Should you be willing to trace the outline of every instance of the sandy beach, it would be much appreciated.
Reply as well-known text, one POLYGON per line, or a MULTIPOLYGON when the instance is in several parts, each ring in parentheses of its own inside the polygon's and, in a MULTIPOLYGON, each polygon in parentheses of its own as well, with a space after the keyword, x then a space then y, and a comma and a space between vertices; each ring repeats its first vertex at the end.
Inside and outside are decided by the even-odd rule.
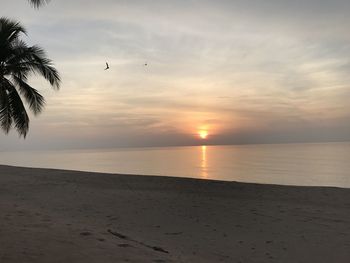
POLYGON ((130 175, 117 175, 55 170, 23 168, 0 166, 0 263, 29 262, 105 262, 276 262, 350 262, 350 189, 330 188, 276 186, 174 178, 130 175))

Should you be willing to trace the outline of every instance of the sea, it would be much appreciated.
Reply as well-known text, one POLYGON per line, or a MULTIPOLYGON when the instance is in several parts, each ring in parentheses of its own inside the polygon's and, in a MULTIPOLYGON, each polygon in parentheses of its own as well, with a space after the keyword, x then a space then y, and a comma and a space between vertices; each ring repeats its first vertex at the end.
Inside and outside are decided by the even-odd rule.
POLYGON ((350 142, 342 142, 340 143, 311 143, 289 144, 241 145, 215 146, 193 146, 179 147, 139 148, 96 149, 82 150, 46 151, 36 151, 0 152, 0 164, 11 165, 25 167, 49 168, 111 173, 168 176, 218 180, 270 184, 309 186, 330 186, 346 188, 350 188, 350 142))

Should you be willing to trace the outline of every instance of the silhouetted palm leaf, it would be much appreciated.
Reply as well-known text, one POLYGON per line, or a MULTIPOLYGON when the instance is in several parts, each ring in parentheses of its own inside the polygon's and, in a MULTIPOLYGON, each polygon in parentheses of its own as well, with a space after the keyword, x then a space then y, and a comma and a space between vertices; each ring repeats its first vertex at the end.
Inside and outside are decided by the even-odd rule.
POLYGON ((29 119, 24 105, 20 96, 23 96, 28 105, 30 110, 36 115, 42 111, 45 104, 44 97, 34 88, 27 83, 28 78, 32 73, 36 73, 44 77, 51 85, 54 89, 59 89, 60 83, 60 77, 58 72, 54 67, 51 60, 47 58, 44 50, 37 46, 28 46, 25 42, 20 39, 21 34, 26 34, 25 30, 18 22, 5 18, 0 18, 0 126, 7 134, 13 125, 20 135, 26 136, 29 126, 29 119))
POLYGON ((36 8, 37 8, 49 2, 49 0, 29 0, 30 3, 36 8))

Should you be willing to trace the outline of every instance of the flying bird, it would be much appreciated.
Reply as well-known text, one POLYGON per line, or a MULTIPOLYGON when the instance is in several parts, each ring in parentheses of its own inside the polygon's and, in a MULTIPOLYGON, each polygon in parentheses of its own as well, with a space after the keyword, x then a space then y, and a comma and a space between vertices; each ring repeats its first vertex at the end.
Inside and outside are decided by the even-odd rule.
POLYGON ((148 65, 147 62, 143 65, 146 66, 148 65))
POLYGON ((106 68, 103 70, 108 70, 110 68, 108 63, 106 61, 106 68))

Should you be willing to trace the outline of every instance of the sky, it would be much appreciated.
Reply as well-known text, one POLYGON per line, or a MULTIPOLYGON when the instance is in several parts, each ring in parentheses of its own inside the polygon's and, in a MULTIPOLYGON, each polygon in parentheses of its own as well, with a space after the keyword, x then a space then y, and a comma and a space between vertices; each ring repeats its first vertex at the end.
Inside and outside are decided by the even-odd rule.
POLYGON ((208 144, 241 144, 341 141, 350 141, 350 38, 348 26, 350 22, 350 0, 294 0, 211 0, 98 0, 53 0, 46 6, 38 10, 34 9, 24 0, 1 0, 0 15, 20 20, 29 32, 24 39, 31 44, 37 44, 44 48, 62 75, 62 85, 60 91, 53 91, 46 82, 34 75, 29 82, 45 96, 47 104, 44 112, 37 117, 31 116, 30 130, 26 139, 20 138, 13 129, 8 136, 0 132, 0 150, 37 149, 59 149, 193 145, 208 144), (209 136, 204 140, 197 134, 205 130, 209 136), (104 71, 106 60, 110 66, 110 70, 104 71))

